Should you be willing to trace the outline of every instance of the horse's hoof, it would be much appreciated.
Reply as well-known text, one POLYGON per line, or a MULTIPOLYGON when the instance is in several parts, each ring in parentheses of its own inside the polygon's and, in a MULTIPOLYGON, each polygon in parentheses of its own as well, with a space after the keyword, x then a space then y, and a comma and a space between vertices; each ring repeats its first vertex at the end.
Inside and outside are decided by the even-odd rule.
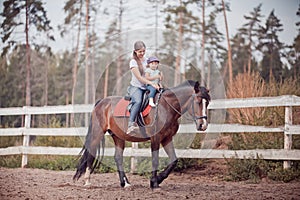
POLYGON ((87 183, 86 184, 85 182, 84 187, 88 187, 92 185, 91 184, 90 182, 87 183))
POLYGON ((131 186, 132 185, 126 182, 125 183, 124 189, 125 188, 126 188, 131 186))
POLYGON ((156 187, 151 188, 153 192, 154 191, 158 191, 162 189, 158 186, 156 187))

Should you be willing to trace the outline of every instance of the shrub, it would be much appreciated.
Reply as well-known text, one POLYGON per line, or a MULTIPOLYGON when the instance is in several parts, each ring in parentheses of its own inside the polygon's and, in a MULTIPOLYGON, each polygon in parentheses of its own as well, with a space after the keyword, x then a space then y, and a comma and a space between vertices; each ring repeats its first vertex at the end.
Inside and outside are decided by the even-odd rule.
POLYGON ((257 159, 254 159, 254 157, 241 159, 237 159, 233 158, 229 159, 225 159, 228 167, 228 176, 227 180, 237 181, 241 181, 250 180, 250 181, 255 183, 259 182, 260 179, 267 176, 268 166, 268 165, 267 161, 262 160, 257 154, 257 159))
POLYGON ((21 160, 22 156, 20 155, 12 155, 8 156, 1 156, 0 163, 0 167, 17 168, 19 168, 21 165, 21 160))
MULTIPOLYGON (((272 78, 267 84, 258 73, 252 74, 241 74, 237 75, 231 87, 228 87, 227 94, 227 98, 238 98, 259 97, 268 96, 291 95, 300 95, 299 79, 288 79, 277 82, 272 78)), ((266 176, 273 180, 288 181, 295 179, 299 176, 298 174, 299 168, 298 164, 287 170, 282 169, 282 162, 266 161, 260 160, 263 158, 256 159, 233 159, 227 160, 229 179, 234 180, 252 180, 255 182, 260 178, 266 176)), ((227 121, 231 123, 237 123, 247 125, 268 126, 275 127, 284 125, 284 107, 272 107, 264 108, 258 107, 256 108, 228 109, 228 117, 227 121)), ((233 134, 225 134, 231 136, 231 141, 228 145, 229 149, 237 150, 250 149, 283 149, 283 133, 235 133, 233 134)), ((293 107, 293 124, 299 124, 300 120, 298 116, 300 112, 299 107, 293 107)), ((300 148, 300 137, 297 135, 293 135, 293 148, 300 148)))
POLYGON ((28 163, 27 167, 31 168, 35 168, 53 170, 74 170, 76 166, 76 156, 63 156, 43 155, 29 155, 28 158, 28 163))
POLYGON ((294 163, 295 165, 288 169, 283 169, 282 164, 281 162, 271 162, 270 166, 270 170, 268 172, 268 178, 275 181, 289 182, 293 180, 300 180, 300 175, 299 166, 299 162, 296 162, 294 163))
POLYGON ((22 136, 1 136, 0 143, 0 148, 4 148, 17 145, 22 145, 22 136))

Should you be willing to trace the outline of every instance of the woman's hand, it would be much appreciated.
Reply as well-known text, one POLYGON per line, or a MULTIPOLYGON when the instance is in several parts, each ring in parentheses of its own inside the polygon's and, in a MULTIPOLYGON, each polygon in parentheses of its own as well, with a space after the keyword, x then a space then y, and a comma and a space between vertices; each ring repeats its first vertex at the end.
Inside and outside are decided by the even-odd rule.
POLYGON ((159 85, 155 83, 151 83, 152 86, 157 90, 161 89, 160 88, 160 86, 159 85))

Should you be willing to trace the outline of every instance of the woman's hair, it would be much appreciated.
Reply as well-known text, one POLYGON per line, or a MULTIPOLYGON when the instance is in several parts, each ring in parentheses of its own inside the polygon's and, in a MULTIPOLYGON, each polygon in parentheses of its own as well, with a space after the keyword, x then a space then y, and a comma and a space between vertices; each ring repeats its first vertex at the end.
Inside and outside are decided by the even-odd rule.
POLYGON ((143 75, 144 72, 142 64, 140 60, 137 56, 136 52, 134 52, 143 48, 146 48, 146 46, 143 41, 137 41, 134 43, 133 58, 134 59, 135 59, 138 65, 139 70, 141 75, 143 75))

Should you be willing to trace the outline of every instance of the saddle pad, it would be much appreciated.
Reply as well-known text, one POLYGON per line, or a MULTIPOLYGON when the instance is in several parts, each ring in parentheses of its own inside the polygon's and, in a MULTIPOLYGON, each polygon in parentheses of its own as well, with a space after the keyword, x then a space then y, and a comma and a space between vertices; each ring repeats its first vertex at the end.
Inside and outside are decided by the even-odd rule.
MULTIPOLYGON (((126 100, 123 97, 117 104, 114 109, 113 116, 118 117, 125 117, 123 116, 129 117, 130 114, 128 110, 127 109, 128 104, 129 106, 130 101, 126 100)), ((151 107, 152 106, 148 105, 147 106, 142 113, 143 118, 144 117, 147 116, 150 112, 151 111, 151 107)))

